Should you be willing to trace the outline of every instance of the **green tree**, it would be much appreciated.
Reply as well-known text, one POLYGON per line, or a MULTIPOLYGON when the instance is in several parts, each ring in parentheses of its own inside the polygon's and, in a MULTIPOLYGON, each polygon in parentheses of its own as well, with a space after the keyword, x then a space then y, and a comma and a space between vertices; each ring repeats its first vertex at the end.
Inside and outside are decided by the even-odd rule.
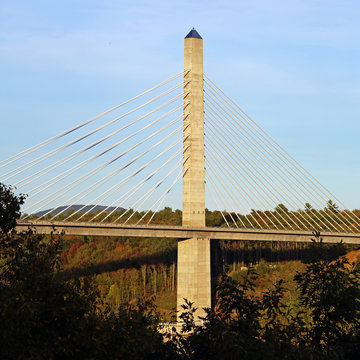
POLYGON ((184 356, 191 359, 263 359, 262 350, 263 345, 259 335, 260 324, 259 322, 261 309, 259 300, 247 294, 253 285, 250 277, 247 277, 243 283, 239 283, 224 275, 217 287, 217 302, 214 309, 206 309, 207 315, 203 318, 204 323, 203 326, 196 326, 194 319, 194 308, 192 303, 188 301, 183 307, 185 311, 180 317, 184 321, 183 329, 184 335, 179 339, 180 348, 184 356))
POLYGON ((307 213, 311 213, 313 209, 312 205, 309 203, 305 203, 305 212, 307 213))
POLYGON ((20 209, 25 200, 25 195, 21 194, 17 196, 13 192, 13 188, 0 183, 0 231, 3 235, 7 234, 11 230, 15 228, 17 219, 20 217, 20 209))
POLYGON ((285 214, 289 213, 289 212, 288 208, 283 204, 282 203, 278 204, 275 208, 275 212, 280 213, 287 213, 285 214))
POLYGON ((343 244, 331 245, 324 245, 319 233, 314 233, 313 246, 314 251, 305 271, 296 275, 295 279, 299 285, 301 303, 310 315, 310 319, 303 340, 308 346, 308 351, 316 358, 330 358, 345 359, 356 358, 360 349, 360 273, 359 264, 350 264, 344 255, 345 251, 343 244))
POLYGON ((266 290, 258 296, 254 296, 253 279, 257 275, 251 272, 242 280, 238 282, 224 276, 217 287, 217 299, 214 309, 206 309, 206 315, 203 319, 203 326, 197 326, 194 320, 194 308, 192 303, 187 301, 183 308, 185 312, 180 316, 184 323, 183 334, 177 334, 174 339, 183 356, 188 359, 310 359, 357 359, 360 348, 360 282, 359 265, 349 263, 343 255, 345 251, 343 244, 327 245, 323 244, 319 233, 314 233, 315 237, 312 250, 306 260, 307 265, 304 271, 298 273, 295 277, 300 293, 300 308, 293 308, 284 302, 284 295, 286 289, 281 279, 270 289, 266 290))
POLYGON ((339 208, 336 203, 331 200, 328 200, 326 205, 325 210, 326 211, 334 213, 339 213, 339 208))
POLYGON ((164 343, 162 337, 157 330, 160 317, 152 306, 140 303, 136 306, 123 306, 115 312, 101 310, 98 294, 91 279, 86 278, 76 279, 67 279, 61 271, 61 240, 52 238, 49 242, 43 237, 35 234, 30 231, 20 234, 11 231, 20 215, 20 205, 24 199, 11 194, 11 188, 3 186, 0 189, 0 199, 6 199, 0 203, 1 212, 12 214, 12 217, 2 217, 0 240, 0 359, 161 359, 178 358, 171 343, 164 343))

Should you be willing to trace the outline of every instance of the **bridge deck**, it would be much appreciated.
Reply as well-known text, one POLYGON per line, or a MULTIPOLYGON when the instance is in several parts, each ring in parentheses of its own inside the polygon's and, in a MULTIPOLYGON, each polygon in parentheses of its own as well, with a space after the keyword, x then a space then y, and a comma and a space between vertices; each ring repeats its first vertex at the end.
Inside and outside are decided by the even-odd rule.
MULTIPOLYGON (((19 233, 30 228, 41 234, 49 234, 53 233, 67 235, 98 236, 125 237, 144 237, 185 239, 197 237, 198 238, 206 238, 226 240, 276 241, 309 242, 313 236, 311 231, 271 230, 229 228, 207 227, 191 227, 159 225, 131 225, 118 224, 63 222, 18 222, 16 229, 19 233)), ((323 232, 321 235, 325 243, 334 243, 342 241, 348 244, 360 244, 360 233, 337 233, 323 232)))

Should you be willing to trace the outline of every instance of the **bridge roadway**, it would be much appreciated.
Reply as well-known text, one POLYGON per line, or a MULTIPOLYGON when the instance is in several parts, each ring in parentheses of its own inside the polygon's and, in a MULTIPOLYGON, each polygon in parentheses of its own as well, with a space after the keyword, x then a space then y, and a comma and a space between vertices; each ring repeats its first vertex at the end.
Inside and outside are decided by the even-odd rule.
MULTIPOLYGON (((175 238, 179 239, 200 238, 205 238, 227 240, 273 241, 310 242, 313 235, 311 231, 271 230, 245 229, 237 228, 201 227, 188 227, 168 225, 145 225, 92 223, 70 222, 50 222, 41 221, 37 222, 18 222, 16 229, 19 232, 27 230, 31 228, 39 234, 55 234, 89 236, 133 237, 162 238, 175 238)), ((334 243, 342 241, 348 244, 360 244, 360 233, 338 233, 322 232, 323 241, 327 243, 334 243)))

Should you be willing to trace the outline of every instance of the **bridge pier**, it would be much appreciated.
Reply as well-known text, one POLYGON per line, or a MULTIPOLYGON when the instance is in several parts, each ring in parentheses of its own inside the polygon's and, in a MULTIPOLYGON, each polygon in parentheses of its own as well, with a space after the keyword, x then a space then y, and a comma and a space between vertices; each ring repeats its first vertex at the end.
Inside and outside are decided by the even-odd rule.
POLYGON ((196 312, 196 318, 206 315, 203 309, 205 307, 211 307, 211 277, 210 254, 210 238, 192 238, 178 242, 178 274, 177 287, 178 315, 180 315, 182 310, 181 306, 184 302, 184 298, 190 300, 198 310, 196 312))
MULTIPOLYGON (((205 169, 204 146, 204 112, 203 89, 203 40, 194 28, 184 39, 184 118, 183 167, 184 171, 183 180, 183 211, 182 226, 187 227, 195 226, 205 228, 205 169)), ((205 314, 203 310, 204 307, 211 307, 211 286, 210 237, 195 237, 190 239, 183 240, 178 242, 178 265, 177 288, 177 300, 178 320, 182 310, 181 304, 184 304, 184 298, 192 302, 197 309, 196 318, 205 314)))

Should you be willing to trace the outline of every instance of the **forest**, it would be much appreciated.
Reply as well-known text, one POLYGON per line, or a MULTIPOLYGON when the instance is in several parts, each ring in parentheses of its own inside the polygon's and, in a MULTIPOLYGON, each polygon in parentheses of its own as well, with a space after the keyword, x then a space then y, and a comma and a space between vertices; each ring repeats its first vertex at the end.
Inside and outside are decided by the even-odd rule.
MULTIPOLYGON (((156 295, 156 303, 166 315, 166 319, 170 320, 174 313, 176 305, 176 298, 175 294, 176 284, 177 245, 176 239, 142 238, 136 238, 64 237, 62 244, 62 263, 66 272, 75 276, 92 276, 105 302, 114 310, 121 304, 135 301, 140 297, 148 298, 156 295)), ((261 263, 263 268, 270 267, 275 277, 282 266, 279 262, 290 261, 292 265, 287 267, 291 277, 295 275, 296 271, 301 265, 301 259, 307 251, 308 244, 304 243, 234 241, 212 241, 212 265, 213 283, 221 274, 227 274, 239 278, 242 272, 261 263)), ((181 225, 182 212, 166 207, 153 215, 152 224, 181 225)), ((206 210, 206 226, 225 227, 232 223, 231 217, 235 218, 235 214, 229 214, 225 216, 219 211, 212 211, 206 210)), ((338 215, 339 211, 335 203, 330 200, 326 207, 320 211, 327 216, 330 221, 338 215)), ((280 204, 272 212, 268 211, 267 217, 272 219, 274 223, 283 221, 279 215, 280 208, 284 211, 288 211, 284 205, 280 204)), ((316 222, 315 213, 310 204, 306 204, 301 212, 306 212, 309 217, 313 216, 313 222, 316 222)), ((131 216, 130 222, 136 223, 143 216, 145 212, 130 212, 131 216)), ((118 213, 114 213, 106 220, 111 221, 124 214, 125 208, 118 213)), ((343 211, 342 215, 351 225, 351 218, 348 211, 343 211)), ((258 220, 262 219, 261 212, 254 210, 252 216, 257 216, 258 220)), ((360 210, 353 210, 352 215, 359 218, 360 210)), ((266 285, 272 285, 272 278, 268 278, 266 285)), ((58 220, 70 214, 61 214, 58 220)), ((286 270, 282 269, 282 275, 287 276, 286 270)), ((82 214, 74 214, 74 220, 82 214)), ((297 217, 289 212, 295 221, 297 217)), ((94 214, 84 216, 91 218, 94 214)))
MULTIPOLYGON (((1 340, 0 359, 100 359, 104 358, 123 359, 129 358, 142 359, 261 359, 265 358, 306 359, 356 359, 358 354, 360 341, 360 270, 358 252, 355 248, 340 244, 329 246, 322 243, 320 233, 314 231, 313 242, 308 244, 236 242, 216 242, 212 245, 213 267, 212 272, 216 286, 216 302, 213 309, 208 309, 203 326, 199 327, 193 321, 194 308, 189 298, 183 316, 182 328, 159 330, 163 321, 169 321, 174 316, 176 283, 176 241, 169 239, 59 237, 55 236, 44 237, 30 232, 17 234, 12 231, 19 217, 23 196, 15 196, 10 188, 0 184, 0 336, 1 340)), ((178 224, 181 219, 181 211, 165 208, 154 215, 154 221, 178 224)), ((220 212, 207 211, 207 223, 213 226, 227 226, 220 212)), ((337 208, 324 209, 331 216, 337 208)), ((142 216, 134 213, 134 218, 142 216)))

